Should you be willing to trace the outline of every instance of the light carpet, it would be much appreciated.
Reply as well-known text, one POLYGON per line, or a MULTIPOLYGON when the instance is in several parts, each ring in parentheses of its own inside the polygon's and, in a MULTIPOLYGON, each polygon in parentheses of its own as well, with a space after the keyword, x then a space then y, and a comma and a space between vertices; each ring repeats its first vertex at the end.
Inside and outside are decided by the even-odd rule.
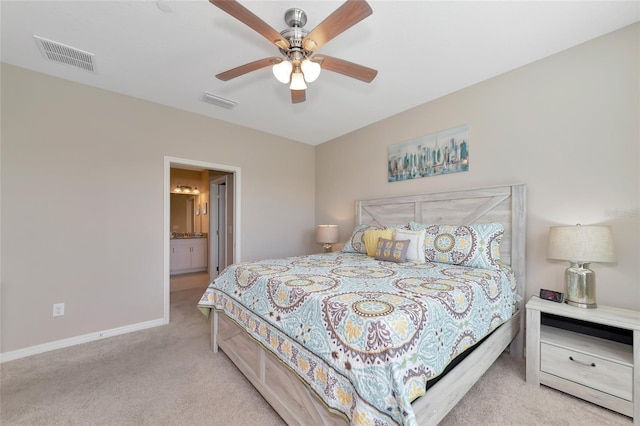
MULTIPOLYGON (((191 289, 171 293, 171 324, 75 346, 4 363, 0 367, 0 423, 4 426, 17 425, 283 425, 282 420, 222 352, 215 354, 210 349, 209 322, 195 307, 203 290, 191 289)), ((631 425, 631 419, 546 387, 537 387, 525 384, 525 361, 503 354, 440 424, 449 425, 631 425)))

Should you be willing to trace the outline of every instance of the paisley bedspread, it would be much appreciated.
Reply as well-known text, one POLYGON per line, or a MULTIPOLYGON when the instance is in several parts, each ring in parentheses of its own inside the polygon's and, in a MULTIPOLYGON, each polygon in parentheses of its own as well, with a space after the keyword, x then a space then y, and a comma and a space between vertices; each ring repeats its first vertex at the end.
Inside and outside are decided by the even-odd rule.
POLYGON ((206 315, 212 307, 222 310, 264 346, 269 349, 315 391, 331 409, 345 413, 353 425, 417 424, 410 402, 425 393, 426 381, 439 375, 453 358, 475 344, 513 315, 516 296, 515 279, 510 269, 489 270, 435 263, 418 264, 382 262, 362 254, 344 253, 330 253, 236 264, 226 269, 207 289, 198 305, 206 315))

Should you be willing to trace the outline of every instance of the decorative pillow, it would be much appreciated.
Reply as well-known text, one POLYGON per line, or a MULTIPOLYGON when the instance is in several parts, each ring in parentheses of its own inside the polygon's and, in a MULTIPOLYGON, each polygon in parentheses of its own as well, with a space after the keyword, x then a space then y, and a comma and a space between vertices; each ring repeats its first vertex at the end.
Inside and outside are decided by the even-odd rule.
POLYGON ((400 229, 395 229, 393 237, 394 240, 409 240, 409 243, 406 254, 406 260, 421 263, 425 263, 425 257, 424 244, 426 231, 424 230, 415 231, 400 229))
POLYGON ((459 225, 431 225, 412 222, 411 226, 413 230, 422 229, 426 231, 424 246, 425 260, 486 269, 500 269, 501 265, 500 252, 500 245, 504 232, 504 227, 497 223, 480 223, 467 226, 459 225))
MULTIPOLYGON (((361 224, 355 226, 354 230, 351 236, 345 243, 342 249, 342 252, 347 253, 360 253, 367 254, 365 243, 363 238, 364 236, 364 231, 371 229, 385 229, 368 224, 361 224)), ((410 229, 409 223, 404 224, 391 226, 388 228, 410 229)))
POLYGON ((366 249, 365 244, 363 239, 365 231, 369 229, 379 229, 374 226, 366 224, 356 225, 351 236, 345 243, 342 249, 342 252, 349 253, 361 253, 366 254, 366 249))
POLYGON ((368 256, 373 257, 376 255, 376 252, 379 238, 392 239, 393 233, 393 229, 386 229, 382 230, 376 229, 369 229, 364 231, 363 239, 365 243, 366 252, 368 256))
POLYGON ((406 261, 406 253, 409 246, 409 240, 392 240, 384 238, 379 238, 374 258, 377 260, 394 262, 397 263, 402 263, 406 261))

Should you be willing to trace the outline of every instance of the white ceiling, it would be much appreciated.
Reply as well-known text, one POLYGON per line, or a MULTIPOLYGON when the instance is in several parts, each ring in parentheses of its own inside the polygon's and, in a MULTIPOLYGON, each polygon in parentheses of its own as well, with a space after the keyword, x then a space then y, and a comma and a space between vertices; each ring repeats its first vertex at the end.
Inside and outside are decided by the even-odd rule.
MULTIPOLYGON (((636 1, 496 1, 370 1, 373 14, 326 44, 318 52, 378 69, 378 76, 370 85, 326 70, 308 87, 306 103, 291 105, 289 89, 274 78, 268 67, 226 82, 214 78, 216 74, 245 63, 279 54, 278 50, 260 35, 205 0, 115 1, 1 1, 1 58, 3 62, 62 78, 230 122, 313 145, 319 144, 447 94, 607 33, 640 20, 640 3, 636 1), (45 60, 34 40, 35 35, 95 54, 96 73, 45 60), (238 102, 234 109, 228 110, 202 102, 201 97, 205 91, 238 102)), ((286 27, 282 16, 289 7, 300 7, 308 13, 307 29, 311 30, 343 2, 297 0, 293 1, 240 1, 243 5, 280 32, 286 27)))

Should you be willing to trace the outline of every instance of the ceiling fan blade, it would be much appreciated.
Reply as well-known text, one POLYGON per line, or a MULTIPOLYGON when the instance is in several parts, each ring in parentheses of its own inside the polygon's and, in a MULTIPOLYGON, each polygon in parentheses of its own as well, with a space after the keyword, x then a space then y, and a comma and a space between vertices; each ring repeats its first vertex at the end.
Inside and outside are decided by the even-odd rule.
POLYGON ((348 0, 343 4, 311 31, 303 40, 302 44, 304 48, 310 51, 314 51, 335 37, 370 15, 372 14, 372 9, 366 1, 362 0, 348 0))
POLYGON ((219 80, 227 81, 245 74, 262 68, 276 64, 282 61, 282 58, 272 57, 258 60, 239 66, 216 75, 216 78, 221 79, 219 80))
POLYGON ((283 37, 280 33, 257 16, 243 6, 235 0, 210 0, 211 3, 248 26, 257 32, 280 48, 286 49, 290 47, 289 41, 283 37))
POLYGON ((291 90, 291 100, 293 104, 304 102, 306 101, 306 90, 291 90))
POLYGON ((377 70, 344 60, 324 55, 319 55, 312 57, 312 61, 320 63, 322 68, 331 71, 335 72, 369 83, 375 78, 378 72, 377 70))

